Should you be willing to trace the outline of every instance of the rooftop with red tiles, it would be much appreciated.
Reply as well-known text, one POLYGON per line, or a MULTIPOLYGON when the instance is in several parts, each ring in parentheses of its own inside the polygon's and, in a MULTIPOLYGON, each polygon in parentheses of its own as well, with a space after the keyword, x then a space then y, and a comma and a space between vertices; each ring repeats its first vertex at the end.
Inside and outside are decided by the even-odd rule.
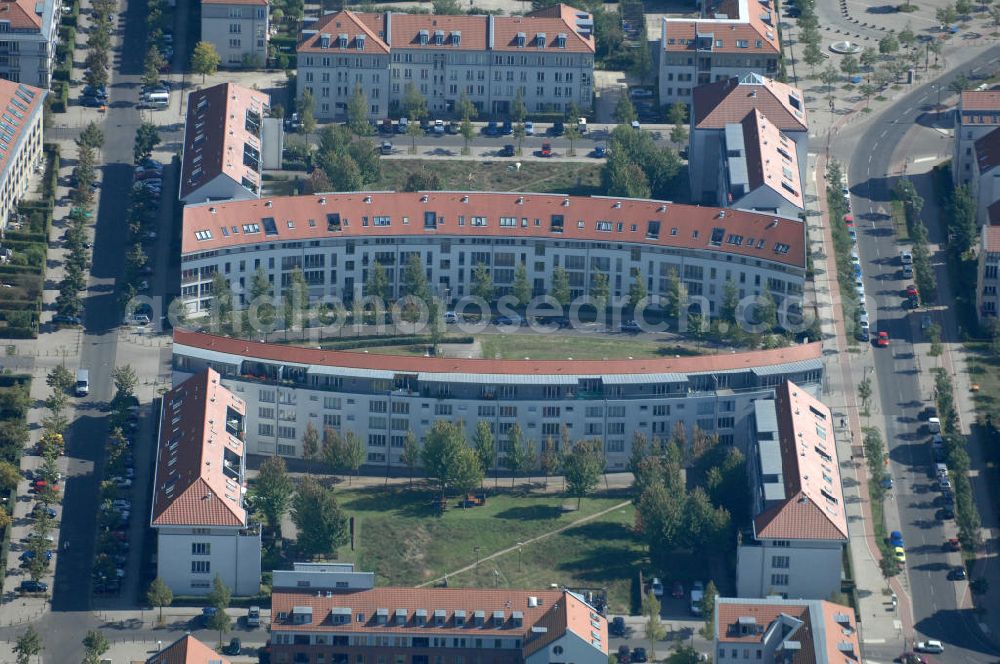
POLYGON ((10 163, 17 145, 25 131, 30 129, 29 124, 36 112, 43 104, 47 91, 24 84, 10 81, 0 78, 0 113, 4 116, 3 123, 10 127, 11 133, 0 133, 0 176, 3 176, 10 163))
POLYGON ((694 88, 692 109, 694 128, 723 128, 727 124, 742 121, 752 110, 757 109, 781 131, 807 131, 808 119, 802 91, 790 85, 751 72, 743 76, 721 80, 694 88))

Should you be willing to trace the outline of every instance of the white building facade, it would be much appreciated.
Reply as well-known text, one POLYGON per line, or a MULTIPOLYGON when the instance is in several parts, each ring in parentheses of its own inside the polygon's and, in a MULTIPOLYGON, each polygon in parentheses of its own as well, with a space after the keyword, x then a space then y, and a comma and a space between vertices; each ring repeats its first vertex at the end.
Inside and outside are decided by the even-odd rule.
POLYGON ((45 90, 26 85, 0 79, 0 110, 4 118, 0 121, 0 228, 5 228, 18 204, 36 181, 36 172, 42 161, 43 149, 43 124, 45 90))
POLYGON ((591 15, 562 4, 520 17, 477 15, 448 16, 392 13, 357 13, 345 10, 306 24, 297 47, 298 60, 297 99, 308 89, 315 99, 315 115, 319 121, 344 120, 348 103, 359 86, 366 98, 371 120, 402 113, 401 107, 410 86, 425 98, 430 116, 452 115, 463 97, 476 106, 481 117, 509 118, 513 102, 520 96, 528 113, 562 113, 574 106, 584 111, 592 106, 594 53, 593 20, 591 15))
POLYGON ((201 0, 201 39, 213 44, 221 59, 221 66, 228 68, 261 68, 266 64, 268 52, 269 24, 269 0, 201 0))
POLYGON ((157 531, 157 574, 175 594, 204 595, 211 591, 214 578, 218 575, 235 595, 257 595, 260 589, 261 567, 261 534, 259 526, 250 522, 245 500, 246 478, 245 456, 245 402, 221 385, 219 374, 209 368, 191 376, 165 395, 162 402, 150 525, 157 531))
POLYGON ((0 79, 23 83, 44 89, 49 87, 54 66, 60 16, 59 3, 54 0, 4 0, 0 6, 4 9, 0 16, 0 79))
POLYGON ((954 151, 952 163, 952 173, 955 187, 963 184, 971 185, 974 177, 973 172, 977 158, 975 151, 975 142, 1000 127, 1000 90, 962 91, 956 113, 954 151))
POLYGON ((210 366, 220 373, 223 384, 247 403, 248 453, 302 458, 301 437, 309 422, 320 432, 326 427, 352 432, 366 443, 366 465, 399 468, 406 434, 411 431, 421 440, 438 419, 462 422, 470 438, 479 420, 487 422, 498 440, 498 465, 509 447, 508 431, 517 423, 540 453, 547 437, 559 442, 564 426, 571 440, 602 439, 609 469, 626 469, 635 433, 666 439, 679 421, 690 432, 695 425, 717 435, 728 445, 749 437, 755 400, 771 398, 783 380, 792 379, 813 390, 819 390, 823 373, 818 343, 733 355, 679 358, 659 361, 633 360, 592 361, 468 360, 382 356, 353 352, 322 351, 226 338, 177 329, 174 337, 173 360, 175 383, 210 366))

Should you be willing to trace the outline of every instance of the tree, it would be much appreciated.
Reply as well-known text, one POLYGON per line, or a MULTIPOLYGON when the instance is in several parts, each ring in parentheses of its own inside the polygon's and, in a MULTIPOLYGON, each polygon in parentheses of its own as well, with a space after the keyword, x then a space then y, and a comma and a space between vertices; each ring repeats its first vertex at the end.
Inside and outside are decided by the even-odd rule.
POLYGON ((590 295, 595 307, 599 314, 604 311, 610 294, 609 279, 607 274, 603 272, 597 271, 592 276, 591 290, 590 295))
POLYGON ((649 591, 643 599, 643 612, 646 618, 646 635, 649 640, 650 652, 655 652, 655 642, 663 639, 666 635, 667 631, 660 618, 661 603, 652 591, 649 591))
POLYGON ((894 34, 889 33, 879 41, 878 48, 880 54, 889 55, 896 53, 899 49, 899 40, 894 34))
POLYGON ((633 276, 633 280, 629 287, 629 307, 634 310, 648 295, 645 280, 641 272, 637 269, 633 276))
POLYGON ((388 297, 390 286, 386 271, 379 261, 375 261, 370 269, 366 286, 366 295, 371 298, 374 298, 384 305, 388 297))
MULTIPOLYGON (((484 471, 479 462, 476 452, 468 446, 462 446, 458 450, 452 469, 452 486, 460 495, 464 495, 482 485, 484 477, 484 471)), ((465 505, 464 499, 461 504, 465 505)))
POLYGON ((716 600, 718 592, 713 580, 709 580, 705 588, 700 604, 701 613, 705 621, 705 625, 702 631, 703 636, 707 639, 714 638, 714 612, 716 600))
POLYGON ((207 623, 208 627, 219 632, 219 644, 221 648, 223 633, 231 629, 232 621, 227 611, 231 601, 231 590, 222 580, 217 573, 213 581, 213 588, 206 596, 207 604, 216 610, 208 616, 207 623))
POLYGON ((128 363, 114 368, 112 372, 113 383, 115 387, 114 398, 116 401, 134 396, 138 380, 135 370, 128 363))
POLYGON ((157 607, 159 611, 158 618, 159 623, 163 623, 162 613, 162 609, 171 605, 173 600, 173 592, 161 577, 155 577, 147 589, 146 598, 150 605, 157 607))
POLYGON ((258 266, 253 277, 252 276, 250 290, 251 302, 271 302, 273 295, 273 287, 269 279, 267 274, 262 266, 258 266))
POLYGON ((415 434, 411 431, 407 431, 404 441, 404 444, 400 459, 407 467, 409 474, 409 485, 412 486, 414 471, 420 462, 420 446, 415 434))
POLYGON ((282 518, 287 511, 295 487, 291 479, 287 474, 285 461, 282 457, 272 456, 264 461, 261 465, 257 479, 252 492, 254 505, 261 511, 268 525, 280 535, 282 518))
POLYGON ((563 450, 563 456, 561 462, 561 469, 567 485, 567 493, 572 497, 577 497, 577 509, 579 509, 583 497, 594 491, 599 483, 601 474, 604 470, 605 461, 601 441, 597 439, 579 440, 568 450, 563 450))
POLYGON ((976 201, 967 185, 961 185, 954 190, 949 201, 949 215, 951 219, 949 224, 952 235, 952 243, 955 250, 959 255, 963 255, 974 247, 978 241, 977 228, 977 206, 976 201))
POLYGON ((504 461, 505 467, 511 471, 512 479, 511 487, 513 488, 516 476, 530 468, 534 461, 534 450, 530 441, 525 438, 523 431, 518 423, 514 423, 508 432, 508 446, 504 461))
POLYGON ((954 5, 955 11, 959 17, 967 17, 973 11, 973 4, 972 0, 955 0, 954 5))
POLYGON ((137 165, 145 160, 150 158, 152 151, 161 141, 158 131, 157 126, 151 123, 143 122, 136 130, 134 146, 134 160, 137 165))
POLYGON ((104 134, 96 122, 89 122, 86 126, 77 139, 78 146, 84 146, 95 149, 99 149, 103 146, 104 140, 104 134))
POLYGON ((67 390, 74 386, 75 378, 72 372, 66 368, 65 364, 59 364, 50 371, 46 378, 46 384, 54 390, 67 390))
POLYGON ((841 75, 835 67, 831 63, 821 72, 820 79, 827 87, 827 94, 829 99, 833 100, 833 85, 840 81, 841 75))
POLYGON ((532 290, 528 277, 526 267, 524 263, 519 263, 515 270, 514 281, 512 286, 511 293, 515 298, 519 307, 524 308, 529 304, 531 298, 532 290))
POLYGON ((626 94, 620 94, 614 113, 614 117, 617 123, 621 125, 630 125, 637 117, 634 106, 626 94))
POLYGON ((473 436, 473 447, 484 474, 491 468, 495 466, 495 461, 496 451, 495 440, 489 422, 480 419, 477 423, 473 436))
POLYGON ((349 542, 348 521, 337 502, 332 489, 324 487, 312 477, 306 477, 298 488, 292 510, 292 518, 298 530, 297 544, 300 551, 307 557, 335 554, 338 548, 349 542))
POLYGON ((321 450, 322 457, 329 468, 334 471, 341 467, 341 463, 342 441, 337 431, 330 426, 324 426, 321 450))
POLYGON ((930 343, 929 355, 933 357, 937 357, 941 355, 943 351, 941 336, 942 330, 940 325, 936 323, 932 323, 926 330, 927 337, 930 343))
POLYGON ((467 117, 463 117, 460 123, 460 133, 463 137, 464 142, 462 154, 470 154, 470 144, 475 135, 475 130, 470 119, 467 117))
POLYGON ((457 0, 433 0, 432 7, 432 13, 435 15, 458 15, 464 13, 461 8, 457 0))
POLYGON ((571 295, 569 277, 567 272, 563 266, 558 266, 553 270, 552 279, 549 295, 557 301, 561 307, 565 308, 570 304, 571 295))
MULTIPOLYGON (((992 22, 995 28, 1000 28, 1000 5, 989 7, 989 15, 992 22)), ((938 45, 940 50, 940 45, 938 45)))
POLYGON ((818 45, 814 42, 807 43, 803 51, 803 60, 814 70, 816 66, 823 61, 823 54, 818 45))
POLYGON ((576 124, 569 124, 565 126, 564 135, 569 143, 568 156, 576 156, 575 147, 575 142, 581 138, 581 134, 576 124))
POLYGON ((860 56, 860 61, 861 65, 867 68, 873 67, 879 61, 879 54, 873 47, 864 47, 860 56))
POLYGON ((426 98, 420 91, 415 84, 409 83, 405 85, 404 96, 401 104, 403 112, 410 122, 416 122, 419 128, 419 121, 428 115, 426 98))
POLYGON ((898 39, 899 43, 904 47, 908 49, 913 47, 917 40, 917 36, 913 30, 910 23, 908 22, 904 29, 899 32, 898 39))
POLYGON ((0 460, 0 488, 7 491, 17 486, 22 476, 19 468, 9 462, 4 460, 0 460))
POLYGON ((429 288, 425 269, 421 258, 419 252, 412 252, 404 269, 403 278, 403 294, 417 298, 423 301, 427 300, 429 296, 429 288))
POLYGON ((357 473, 365 459, 365 449, 364 444, 360 438, 352 431, 347 431, 343 438, 342 461, 343 467, 350 473, 349 478, 349 486, 352 482, 352 479, 357 473))
POLYGON ((347 124, 354 133, 360 136, 366 136, 372 134, 372 128, 368 120, 368 102, 360 84, 355 86, 353 94, 347 105, 347 124))
POLYGON ((311 134, 316 130, 315 109, 315 100, 310 87, 305 87, 299 100, 297 106, 302 132, 306 134, 311 134))
POLYGON ((160 73, 167 63, 158 47, 154 44, 148 48, 144 61, 143 77, 142 78, 144 85, 153 86, 158 85, 161 79, 160 73))
POLYGON ((308 462, 314 461, 318 458, 320 450, 320 434, 310 419, 307 423, 302 438, 302 448, 303 458, 308 462))
POLYGON ((688 140, 688 131, 685 125, 681 124, 678 124, 673 126, 670 133, 670 140, 675 143, 681 144, 688 140))
POLYGON ((287 328, 292 329, 300 328, 303 323, 303 311, 308 308, 309 298, 309 288, 301 268, 296 268, 291 273, 288 285, 282 295, 285 324, 287 328))
POLYGON ((490 272, 485 263, 480 262, 475 265, 472 277, 473 281, 471 290, 471 294, 475 297, 481 298, 488 303, 492 303, 494 299, 494 294, 495 290, 490 272))
POLYGON ((416 139, 424 135, 424 131, 419 122, 411 119, 406 128, 406 135, 411 138, 411 143, 410 154, 416 154, 417 151, 416 146, 416 139))
POLYGON ((13 650, 16 656, 16 660, 17 664, 28 664, 31 658, 41 653, 44 647, 41 637, 33 626, 29 626, 17 639, 13 650))
POLYGON ((444 318, 443 305, 439 297, 431 297, 428 302, 428 322, 430 341, 435 353, 445 334, 445 323, 444 318))
POLYGON ((208 41, 200 41, 195 46, 191 58, 191 68, 193 73, 202 75, 204 84, 205 77, 216 73, 221 62, 221 58, 218 53, 213 43, 208 41))
POLYGON ((676 102, 669 107, 667 114, 667 123, 675 125, 686 124, 688 120, 688 110, 686 105, 681 102, 676 102))
POLYGON ((543 442, 542 450, 539 461, 539 468, 543 474, 544 482, 544 487, 547 491, 547 485, 548 477, 558 471, 560 461, 557 447, 555 442, 551 436, 547 436, 543 442))
POLYGON ((460 424, 439 419, 435 421, 425 438, 424 445, 420 455, 427 477, 436 483, 443 499, 447 491, 451 486, 458 460, 459 450, 466 446, 464 433, 460 424))
POLYGON ((103 633, 97 630, 89 630, 86 636, 83 640, 83 644, 85 649, 85 656, 84 660, 85 664, 99 664, 101 655, 105 654, 110 648, 110 643, 103 633))
POLYGON ((858 396, 862 401, 862 410, 867 412, 869 407, 869 403, 872 396, 872 387, 871 378, 865 377, 858 385, 857 392, 858 396))

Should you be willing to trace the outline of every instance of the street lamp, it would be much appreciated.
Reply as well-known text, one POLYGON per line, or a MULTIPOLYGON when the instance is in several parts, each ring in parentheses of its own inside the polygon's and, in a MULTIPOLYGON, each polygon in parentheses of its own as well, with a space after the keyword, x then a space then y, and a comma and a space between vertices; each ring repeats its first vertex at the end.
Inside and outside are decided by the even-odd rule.
POLYGON ((476 555, 476 567, 478 570, 478 566, 480 562, 480 551, 481 547, 479 545, 475 545, 477 546, 474 546, 474 551, 476 555))
POLYGON ((523 542, 517 542, 518 550, 518 572, 522 571, 522 552, 523 542))

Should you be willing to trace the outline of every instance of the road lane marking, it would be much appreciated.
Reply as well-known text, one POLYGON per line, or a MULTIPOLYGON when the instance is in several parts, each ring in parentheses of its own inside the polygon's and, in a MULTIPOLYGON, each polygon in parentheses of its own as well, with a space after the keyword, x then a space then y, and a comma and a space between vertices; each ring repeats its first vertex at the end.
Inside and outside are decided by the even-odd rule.
POLYGON ((887 133, 887 129, 884 129, 880 135, 880 138, 884 138, 885 137, 887 133))

